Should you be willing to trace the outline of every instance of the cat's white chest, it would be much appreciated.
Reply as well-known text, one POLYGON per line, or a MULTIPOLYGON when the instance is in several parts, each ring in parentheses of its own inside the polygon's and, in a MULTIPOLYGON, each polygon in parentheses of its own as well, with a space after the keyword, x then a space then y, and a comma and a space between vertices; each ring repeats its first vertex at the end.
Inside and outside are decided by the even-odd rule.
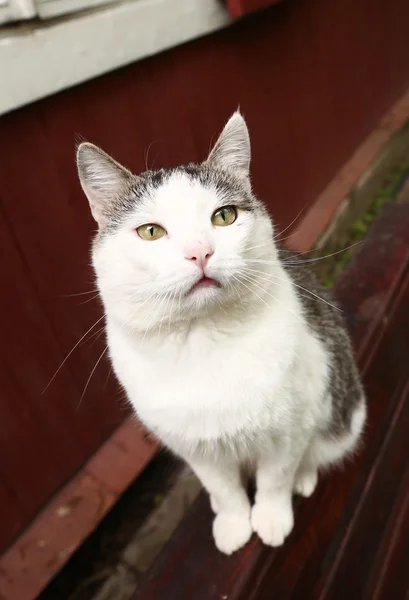
POLYGON ((293 357, 293 347, 288 339, 277 330, 275 342, 271 342, 271 336, 262 327, 258 330, 252 329, 240 336, 211 335, 202 330, 194 331, 184 338, 170 336, 157 345, 150 343, 129 344, 117 330, 108 330, 111 355, 115 371, 142 421, 165 440, 167 436, 182 436, 186 439, 215 439, 221 436, 233 435, 244 429, 257 430, 285 419, 286 391, 282 378, 293 357))

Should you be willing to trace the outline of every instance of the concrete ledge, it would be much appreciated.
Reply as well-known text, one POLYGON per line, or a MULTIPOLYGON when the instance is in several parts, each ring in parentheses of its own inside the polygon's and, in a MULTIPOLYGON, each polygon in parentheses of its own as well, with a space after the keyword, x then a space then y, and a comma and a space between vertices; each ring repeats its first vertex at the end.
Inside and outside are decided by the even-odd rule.
POLYGON ((128 0, 50 22, 29 24, 4 29, 0 35, 0 114, 7 112, 51 94, 143 58, 209 33, 228 25, 232 20, 223 4, 217 0, 128 0))

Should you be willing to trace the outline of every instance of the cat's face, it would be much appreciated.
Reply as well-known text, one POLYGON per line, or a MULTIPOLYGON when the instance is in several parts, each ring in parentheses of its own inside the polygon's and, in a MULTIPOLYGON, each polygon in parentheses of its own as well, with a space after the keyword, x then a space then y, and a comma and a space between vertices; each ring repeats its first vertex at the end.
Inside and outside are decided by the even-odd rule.
POLYGON ((100 229, 94 245, 93 260, 99 287, 108 315, 139 330, 154 328, 163 323, 187 320, 214 311, 228 311, 234 303, 249 301, 254 291, 249 270, 263 266, 262 260, 274 258, 271 222, 263 206, 252 196, 248 174, 250 148, 247 129, 242 117, 237 112, 230 120, 206 162, 166 171, 148 172, 137 177, 131 174, 95 147, 88 144, 81 145, 78 154, 80 179, 100 229))

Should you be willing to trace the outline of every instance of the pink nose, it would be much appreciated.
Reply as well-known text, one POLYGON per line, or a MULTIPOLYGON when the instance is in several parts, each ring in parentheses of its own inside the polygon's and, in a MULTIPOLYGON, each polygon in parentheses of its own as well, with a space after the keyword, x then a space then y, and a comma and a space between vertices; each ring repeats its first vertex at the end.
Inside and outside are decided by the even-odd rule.
POLYGON ((209 259, 212 255, 213 251, 209 245, 197 243, 189 246, 185 248, 185 258, 189 260, 193 261, 203 270, 209 259))

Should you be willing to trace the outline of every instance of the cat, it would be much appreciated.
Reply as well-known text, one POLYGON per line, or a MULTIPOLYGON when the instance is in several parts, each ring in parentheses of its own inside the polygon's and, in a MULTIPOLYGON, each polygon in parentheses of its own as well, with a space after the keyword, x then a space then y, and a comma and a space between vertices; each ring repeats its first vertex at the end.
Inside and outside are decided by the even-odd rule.
POLYGON ((266 545, 280 546, 293 528, 292 494, 309 497, 316 487, 319 469, 339 462, 357 448, 366 419, 366 400, 341 312, 327 300, 326 294, 299 255, 282 248, 275 238, 273 223, 263 203, 253 195, 249 176, 250 144, 248 128, 239 111, 233 113, 205 162, 134 175, 94 145, 82 142, 77 153, 78 176, 98 226, 92 253, 97 284, 105 310, 107 343, 113 368, 140 420, 170 449, 189 464, 209 494, 214 515, 213 534, 217 549, 229 555, 245 545, 254 531, 266 545), (255 476, 256 490, 253 507, 248 497, 244 472, 255 476))

